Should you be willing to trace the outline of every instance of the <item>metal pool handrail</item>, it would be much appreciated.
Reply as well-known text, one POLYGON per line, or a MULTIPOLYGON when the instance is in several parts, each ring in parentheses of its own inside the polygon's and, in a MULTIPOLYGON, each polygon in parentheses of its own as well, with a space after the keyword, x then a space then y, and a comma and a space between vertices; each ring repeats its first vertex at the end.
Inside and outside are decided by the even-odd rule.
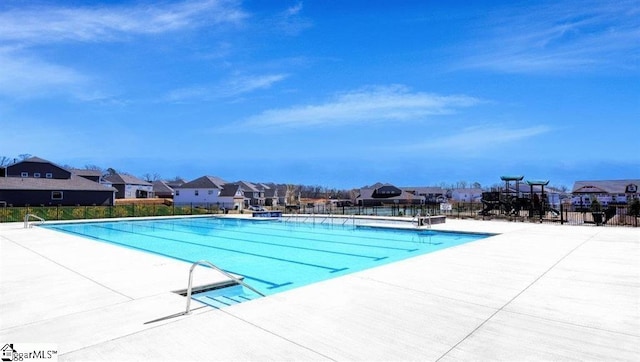
POLYGON ((28 228, 32 225, 29 224, 29 220, 31 216, 32 217, 40 221, 39 223, 41 224, 45 222, 45 219, 38 216, 34 214, 29 214, 29 213, 25 215, 24 220, 24 228, 28 228))
POLYGON ((240 279, 233 275, 221 269, 210 262, 206 260, 201 260, 192 264, 189 273, 189 277, 187 293, 186 298, 187 298, 187 302, 185 314, 190 314, 190 307, 192 291, 193 273, 196 266, 200 265, 204 265, 209 267, 217 271, 233 280, 235 282, 239 284, 264 297, 265 295, 259 291, 252 287, 247 284, 240 279))

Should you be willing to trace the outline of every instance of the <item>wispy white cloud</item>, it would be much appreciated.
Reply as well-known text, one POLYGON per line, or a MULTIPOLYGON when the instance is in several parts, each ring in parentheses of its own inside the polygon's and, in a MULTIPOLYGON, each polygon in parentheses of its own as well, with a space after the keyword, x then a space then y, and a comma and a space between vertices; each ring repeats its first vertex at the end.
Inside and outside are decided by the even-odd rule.
POLYGON ((83 7, 41 6, 21 7, 0 12, 0 41, 15 42, 26 44, 35 44, 65 41, 113 41, 130 35, 163 33, 186 28, 217 25, 227 23, 237 23, 248 16, 240 9, 237 1, 215 0, 203 0, 154 5, 83 7))
POLYGON ((302 15, 303 11, 303 3, 300 1, 281 12, 274 17, 272 21, 267 23, 272 24, 272 28, 276 29, 281 32, 288 35, 297 35, 309 28, 313 25, 312 21, 302 15))
POLYGON ((640 8, 636 0, 622 0, 620 1, 566 1, 542 3, 534 7, 517 8, 511 7, 507 10, 494 12, 490 18, 493 22, 481 24, 482 28, 477 29, 478 37, 474 39, 463 61, 462 68, 482 68, 504 72, 580 71, 602 68, 638 69, 640 54, 638 43, 640 36, 640 8))
POLYGON ((551 128, 545 125, 521 128, 511 128, 499 125, 493 125, 489 126, 475 126, 456 130, 455 134, 440 138, 432 138, 423 143, 411 145, 407 147, 407 151, 446 150, 454 150, 460 152, 467 152, 471 150, 477 150, 500 146, 505 144, 523 140, 541 135, 550 132, 551 128))
POLYGON ((290 7, 285 11, 286 15, 291 16, 293 16, 298 15, 303 8, 303 3, 301 2, 299 2, 294 5, 290 7))
POLYGON ((204 101, 216 99, 234 97, 260 90, 269 88, 276 83, 283 80, 288 76, 285 74, 265 74, 267 75, 245 76, 237 76, 218 85, 199 85, 191 87, 182 88, 171 91, 164 99, 171 102, 177 102, 204 101))
POLYGON ((473 106, 478 104, 482 101, 471 96, 457 95, 445 96, 441 95, 417 92, 412 92, 404 86, 395 85, 393 86, 380 86, 368 87, 339 94, 331 101, 317 105, 304 105, 281 109, 270 109, 245 120, 241 123, 248 127, 304 127, 322 125, 341 125, 393 120, 398 121, 411 121, 422 120, 426 117, 436 115, 450 114, 461 108, 473 106))
POLYGON ((23 55, 14 49, 0 48, 0 91, 0 95, 9 96, 20 99, 37 97, 54 93, 75 93, 90 80, 83 75, 70 68, 59 65, 53 64, 34 58, 23 55))
POLYGON ((26 5, 14 8, 6 7, 0 10, 0 43, 4 43, 0 51, 0 95, 21 99, 45 96, 55 94, 71 95, 77 100, 87 101, 114 102, 96 85, 100 83, 96 78, 68 65, 57 64, 39 51, 39 46, 65 42, 109 42, 118 41, 139 35, 151 35, 199 27, 208 27, 241 22, 247 15, 240 8, 239 0, 200 0, 175 3, 171 2, 153 5, 75 7, 59 6, 26 5))

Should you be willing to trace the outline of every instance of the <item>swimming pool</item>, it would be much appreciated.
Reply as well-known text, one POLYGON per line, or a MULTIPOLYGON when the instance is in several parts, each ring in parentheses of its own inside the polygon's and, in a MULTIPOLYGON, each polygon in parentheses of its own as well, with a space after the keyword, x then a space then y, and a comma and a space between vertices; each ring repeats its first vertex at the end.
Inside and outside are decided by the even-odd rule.
POLYGON ((113 244, 161 255, 191 263, 201 260, 207 260, 224 270, 244 277, 246 283, 267 295, 401 260, 488 237, 491 234, 479 234, 378 228, 353 225, 332 225, 289 222, 278 220, 253 220, 207 217, 203 218, 181 218, 146 220, 57 224, 49 224, 44 227, 113 244))

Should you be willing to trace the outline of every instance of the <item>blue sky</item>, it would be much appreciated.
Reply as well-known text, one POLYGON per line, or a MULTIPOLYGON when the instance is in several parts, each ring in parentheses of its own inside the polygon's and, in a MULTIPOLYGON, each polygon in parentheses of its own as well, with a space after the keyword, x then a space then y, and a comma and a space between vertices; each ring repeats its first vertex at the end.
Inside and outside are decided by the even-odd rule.
POLYGON ((524 175, 526 179, 548 179, 552 185, 572 186, 575 180, 640 178, 640 86, 640 1, 379 1, 41 1, 3 0, 0 4, 0 156, 35 155, 62 165, 109 167, 138 176, 146 174, 192 179, 209 174, 231 181, 242 180, 353 188, 381 181, 403 186, 434 185, 464 181, 497 184, 501 175, 524 175))

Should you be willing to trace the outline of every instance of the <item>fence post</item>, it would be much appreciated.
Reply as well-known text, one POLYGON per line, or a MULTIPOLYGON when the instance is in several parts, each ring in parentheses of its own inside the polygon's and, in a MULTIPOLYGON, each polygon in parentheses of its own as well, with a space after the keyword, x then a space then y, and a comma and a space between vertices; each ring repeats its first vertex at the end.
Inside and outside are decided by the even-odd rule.
POLYGON ((562 226, 564 223, 564 210, 563 210, 564 208, 562 202, 560 205, 560 222, 562 226))

